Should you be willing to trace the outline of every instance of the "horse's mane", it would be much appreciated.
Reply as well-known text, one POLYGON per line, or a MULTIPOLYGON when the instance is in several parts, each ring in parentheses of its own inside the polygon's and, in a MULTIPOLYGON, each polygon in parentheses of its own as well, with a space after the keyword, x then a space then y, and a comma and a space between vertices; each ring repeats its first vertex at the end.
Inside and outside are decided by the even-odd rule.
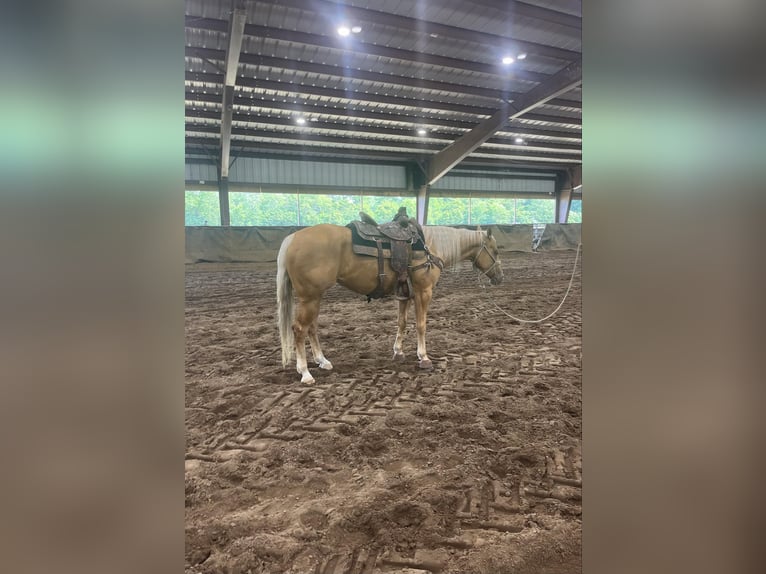
POLYGON ((467 249, 480 243, 484 232, 479 230, 475 231, 444 226, 426 226, 423 228, 427 245, 440 257, 444 260, 445 264, 448 268, 455 269, 461 260, 462 253, 467 249))

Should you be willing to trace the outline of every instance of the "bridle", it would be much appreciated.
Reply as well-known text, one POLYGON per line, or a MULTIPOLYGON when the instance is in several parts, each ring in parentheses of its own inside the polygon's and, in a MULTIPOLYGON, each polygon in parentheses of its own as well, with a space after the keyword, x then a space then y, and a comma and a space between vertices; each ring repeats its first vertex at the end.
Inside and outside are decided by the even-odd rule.
POLYGON ((482 241, 482 245, 476 255, 472 260, 473 268, 480 272, 480 273, 489 277, 488 273, 489 274, 495 267, 500 265, 499 261, 494 257, 492 253, 487 247, 485 241, 482 241), (486 271, 482 271, 477 265, 477 261, 482 252, 482 251, 486 251, 493 263, 486 271))

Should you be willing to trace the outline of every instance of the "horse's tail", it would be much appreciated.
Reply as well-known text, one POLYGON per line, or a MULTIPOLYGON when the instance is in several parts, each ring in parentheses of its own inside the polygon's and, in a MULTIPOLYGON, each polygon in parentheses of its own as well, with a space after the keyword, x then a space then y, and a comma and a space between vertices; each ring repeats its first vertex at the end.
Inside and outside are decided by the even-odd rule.
POLYGON ((294 354, 294 334, 292 328, 294 302, 293 301, 293 292, 292 283, 286 268, 286 256, 287 250, 294 236, 290 235, 282 242, 278 255, 277 262, 277 289, 278 323, 280 336, 282 355, 282 363, 284 367, 292 358, 294 354))

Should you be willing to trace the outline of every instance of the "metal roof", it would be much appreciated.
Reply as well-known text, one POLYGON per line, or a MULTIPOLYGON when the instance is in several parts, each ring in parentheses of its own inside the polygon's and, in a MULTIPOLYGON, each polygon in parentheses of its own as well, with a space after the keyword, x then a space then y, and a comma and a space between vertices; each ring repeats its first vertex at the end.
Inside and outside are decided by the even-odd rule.
POLYGON ((434 181, 453 167, 547 171, 577 167, 581 162, 581 4, 574 0, 535 0, 497 2, 492 0, 246 0, 186 0, 186 157, 216 157, 225 173, 235 157, 295 156, 307 159, 342 158, 352 161, 417 162, 434 181), (342 24, 350 29, 345 38, 337 32, 342 24), (510 66, 501 63, 504 56, 517 58, 510 66))

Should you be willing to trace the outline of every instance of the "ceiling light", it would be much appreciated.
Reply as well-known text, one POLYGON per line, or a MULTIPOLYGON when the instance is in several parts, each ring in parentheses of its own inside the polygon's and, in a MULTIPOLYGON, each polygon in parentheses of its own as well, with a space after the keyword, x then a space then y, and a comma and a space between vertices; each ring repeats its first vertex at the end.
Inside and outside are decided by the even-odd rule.
POLYGON ((337 31, 339 35, 344 37, 349 35, 351 33, 350 29, 346 26, 344 25, 339 27, 338 27, 337 31))
POLYGON ((527 54, 526 53, 522 53, 517 56, 518 61, 519 60, 522 60, 526 58, 527 56, 527 54))
POLYGON ((519 137, 516 137, 514 141, 515 141, 516 144, 523 144, 524 142, 523 138, 519 137))
POLYGON ((502 58, 502 63, 506 65, 512 64, 514 62, 514 58, 510 56, 506 56, 502 58))
POLYGON ((352 26, 351 31, 355 34, 357 34, 361 32, 362 30, 361 26, 356 25, 358 26, 352 26))
POLYGON ((305 118, 301 117, 299 117, 296 119, 296 123, 300 125, 302 125, 306 123, 306 122, 305 118))
POLYGON ((422 136, 426 135, 427 131, 426 130, 421 128, 417 130, 418 135, 422 136))

